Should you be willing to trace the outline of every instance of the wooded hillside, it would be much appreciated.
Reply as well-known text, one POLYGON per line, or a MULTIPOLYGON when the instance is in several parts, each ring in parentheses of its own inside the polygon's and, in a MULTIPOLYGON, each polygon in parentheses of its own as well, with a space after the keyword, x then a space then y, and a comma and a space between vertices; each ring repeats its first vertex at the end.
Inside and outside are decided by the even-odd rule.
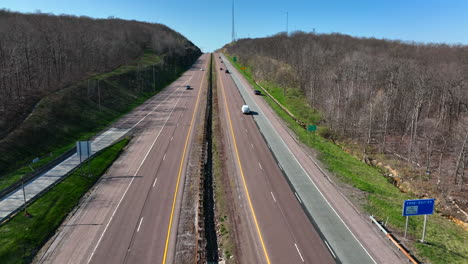
POLYGON ((201 54, 200 50, 180 34, 163 25, 116 19, 93 19, 88 17, 62 16, 55 16, 47 14, 23 14, 0 10, 0 140, 16 127, 31 111, 36 102, 45 95, 97 73, 106 72, 129 62, 143 54, 145 50, 151 50, 157 55, 169 57, 177 56, 182 57, 189 54, 201 54))
POLYGON ((19 177, 17 172, 11 177, 5 174, 31 162, 36 157, 53 157, 52 152, 65 147, 87 134, 97 132, 117 118, 162 89, 192 65, 201 54, 200 49, 180 34, 163 25, 117 19, 93 19, 88 17, 56 16, 45 14, 23 14, 0 10, 0 186, 5 186, 19 177))
MULTIPOLYGON (((468 46, 433 44, 405 43, 398 41, 358 38, 337 34, 326 35, 295 32, 290 35, 282 34, 260 39, 242 39, 224 47, 228 54, 237 56, 240 63, 251 67, 256 80, 271 81, 287 89, 298 88, 305 94, 311 106, 320 110, 324 117, 322 125, 328 126, 332 131, 332 137, 360 143, 364 153, 364 160, 382 154, 405 161, 416 170, 402 181, 416 183, 409 189, 419 196, 435 195, 445 198, 439 201, 455 202, 466 211, 468 207, 468 154, 468 46)), ((458 211, 460 218, 468 222, 468 217, 458 211)))

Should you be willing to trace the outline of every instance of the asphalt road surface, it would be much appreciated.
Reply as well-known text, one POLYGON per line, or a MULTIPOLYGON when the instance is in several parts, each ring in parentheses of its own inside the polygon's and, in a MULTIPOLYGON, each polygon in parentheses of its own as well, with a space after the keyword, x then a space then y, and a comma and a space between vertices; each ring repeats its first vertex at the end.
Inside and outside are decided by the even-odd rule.
POLYGON ((206 72, 199 69, 208 67, 209 55, 205 54, 182 76, 168 87, 131 113, 122 118, 115 126, 119 128, 133 128, 135 137, 124 154, 118 159, 75 213, 64 225, 58 235, 50 241, 36 261, 43 263, 172 263, 174 254, 177 222, 187 159, 194 125, 197 120, 197 113, 200 106, 199 100, 207 86, 206 72), (184 85, 189 85, 194 89, 186 90, 184 85))
POLYGON ((300 199, 291 190, 280 167, 271 153, 267 144, 258 129, 251 115, 242 115, 241 108, 244 102, 229 74, 219 69, 224 66, 216 55, 216 68, 218 72, 219 105, 225 120, 225 129, 229 130, 231 151, 236 164, 239 181, 243 196, 239 202, 244 203, 250 218, 250 225, 251 233, 255 234, 254 241, 256 248, 257 258, 263 263, 335 263, 335 260, 327 247, 302 209, 300 199))

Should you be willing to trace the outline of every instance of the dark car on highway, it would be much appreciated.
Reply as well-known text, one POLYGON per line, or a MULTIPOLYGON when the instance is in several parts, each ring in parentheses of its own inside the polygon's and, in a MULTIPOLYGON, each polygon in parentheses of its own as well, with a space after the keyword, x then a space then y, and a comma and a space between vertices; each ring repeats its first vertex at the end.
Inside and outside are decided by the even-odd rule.
POLYGON ((230 73, 229 70, 228 71, 226 68, 225 73, 230 73))
POLYGON ((261 95, 261 91, 259 90, 254 90, 254 94, 257 95, 261 95))

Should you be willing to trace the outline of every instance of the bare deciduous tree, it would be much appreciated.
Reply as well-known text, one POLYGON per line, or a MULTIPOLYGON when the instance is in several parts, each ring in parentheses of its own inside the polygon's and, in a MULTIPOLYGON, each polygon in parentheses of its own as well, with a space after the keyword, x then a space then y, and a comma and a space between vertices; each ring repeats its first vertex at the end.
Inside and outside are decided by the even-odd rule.
POLYGON ((342 137, 360 142, 363 146, 377 145, 374 150, 395 155, 426 171, 429 177, 433 177, 438 186, 444 185, 461 193, 464 186, 468 161, 467 156, 468 124, 468 105, 468 46, 454 45, 406 43, 399 41, 380 40, 372 38, 358 38, 337 34, 320 34, 300 32, 294 32, 289 35, 281 34, 259 39, 242 39, 225 46, 227 53, 236 55, 242 63, 252 67, 255 78, 274 82, 280 85, 288 83, 292 87, 302 90, 312 106, 320 110, 329 128, 342 137), (291 67, 292 77, 277 74, 284 65, 291 67), (292 78, 294 82, 289 81, 284 78, 292 78))

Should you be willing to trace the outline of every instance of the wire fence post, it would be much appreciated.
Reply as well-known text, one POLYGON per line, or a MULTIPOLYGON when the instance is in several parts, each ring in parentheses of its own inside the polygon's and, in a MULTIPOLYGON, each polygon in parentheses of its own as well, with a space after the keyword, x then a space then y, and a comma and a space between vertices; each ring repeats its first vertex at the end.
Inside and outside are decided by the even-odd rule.
POLYGON ((406 216, 405 230, 404 234, 404 238, 408 237, 407 236, 407 232, 408 224, 409 216, 406 216))
POLYGON ((423 244, 424 242, 426 230, 427 216, 428 215, 424 215, 424 221, 423 230, 422 239, 420 240, 423 244))
POLYGON ((26 201, 25 187, 24 184, 24 175, 21 176, 22 184, 23 196, 24 202, 24 206, 23 204, 25 214, 27 214, 26 201))

